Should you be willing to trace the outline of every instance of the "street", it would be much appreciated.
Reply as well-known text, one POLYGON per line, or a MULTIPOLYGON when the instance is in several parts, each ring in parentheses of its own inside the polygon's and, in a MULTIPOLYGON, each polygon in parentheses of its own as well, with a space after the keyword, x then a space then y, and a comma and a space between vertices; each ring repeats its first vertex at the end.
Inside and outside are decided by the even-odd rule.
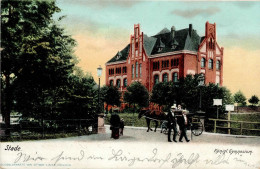
MULTIPOLYGON (((110 138, 111 134, 111 130, 110 130, 108 125, 105 125, 106 131, 106 133, 102 134, 96 134, 85 136, 73 137, 56 139, 44 140, 39 140, 39 142, 44 142, 63 141, 96 142, 101 142, 105 141, 112 142, 126 142, 124 141, 131 142, 167 142, 167 135, 162 133, 160 133, 160 129, 159 128, 156 132, 152 131, 148 132, 146 127, 137 127, 125 126, 124 133, 125 134, 118 139, 117 140, 110 138)), ((172 142, 172 144, 202 144, 206 143, 219 144, 244 145, 259 146, 260 144, 260 139, 259 137, 247 136, 237 136, 233 135, 217 134, 204 132, 199 136, 195 136, 193 135, 191 140, 191 137, 190 131, 187 131, 187 135, 188 137, 191 141, 189 143, 183 142, 182 143, 178 142, 179 143, 172 142)), ((177 135, 177 139, 178 141, 178 137, 177 135)))
MULTIPOLYGON (((106 132, 102 134, 95 134, 84 136, 72 137, 55 139, 9 142, 0 143, 1 151, 0 166, 3 168, 48 168, 93 168, 155 168, 184 168, 195 169, 210 168, 219 169, 232 168, 236 169, 253 168, 251 169, 259 168, 260 164, 259 157, 260 153, 259 146, 260 144, 259 137, 246 137, 222 135, 222 134, 203 133, 199 136, 193 136, 191 142, 168 142, 166 134, 160 133, 160 129, 156 132, 146 132, 147 128, 141 127, 135 127, 125 126, 124 135, 117 140, 110 138, 111 132, 106 124, 106 132)), ((190 131, 188 135, 190 140, 190 131)))

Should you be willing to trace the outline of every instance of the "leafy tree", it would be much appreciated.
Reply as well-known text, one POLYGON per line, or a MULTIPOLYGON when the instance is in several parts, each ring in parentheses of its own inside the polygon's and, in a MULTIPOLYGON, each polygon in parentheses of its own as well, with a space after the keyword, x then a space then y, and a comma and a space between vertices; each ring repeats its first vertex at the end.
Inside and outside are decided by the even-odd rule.
POLYGON ((14 106, 24 114, 29 114, 36 117, 43 117, 44 113, 50 102, 49 96, 58 94, 61 89, 58 88, 62 87, 67 81, 68 76, 72 71, 73 63, 72 50, 75 45, 75 41, 71 37, 64 34, 64 30, 56 25, 54 20, 52 18, 53 14, 61 10, 56 6, 55 1, 42 1, 38 0, 32 1, 16 1, 4 0, 0 2, 2 7, 1 14, 1 21, 2 27, 1 31, 2 37, 2 48, 3 46, 1 62, 2 64, 1 75, 2 73, 1 79, 4 83, 2 92, 4 105, 3 110, 7 127, 10 126, 10 113, 14 106))
POLYGON ((129 87, 128 85, 127 90, 124 94, 124 100, 130 104, 128 105, 134 104, 134 108, 136 105, 136 104, 140 107, 147 107, 149 103, 149 94, 146 88, 139 82, 133 82, 129 87))
POLYGON ((111 105, 115 105, 119 106, 121 102, 120 100, 121 96, 121 92, 119 91, 117 87, 113 86, 105 86, 101 88, 101 100, 104 102, 106 102, 106 112, 108 112, 108 106, 111 105))
POLYGON ((232 103, 232 99, 230 91, 224 87, 219 87, 218 85, 212 84, 201 86, 199 86, 199 73, 193 76, 189 75, 184 78, 180 79, 178 83, 174 83, 170 82, 166 83, 159 83, 154 86, 152 93, 151 101, 160 105, 166 105, 168 109, 175 101, 177 104, 181 104, 191 112, 197 111, 199 108, 200 96, 202 101, 201 106, 202 110, 207 112, 211 112, 216 109, 213 106, 213 99, 222 99, 223 105, 220 109, 224 111, 224 105, 232 103), (201 96, 200 94, 201 91, 201 96))
POLYGON ((250 103, 254 106, 258 104, 259 100, 259 98, 255 95, 254 95, 248 100, 249 102, 250 103))
POLYGON ((72 118, 81 119, 91 119, 95 118, 95 114, 94 110, 99 106, 97 100, 98 100, 97 95, 97 91, 94 86, 96 85, 96 84, 92 76, 85 75, 82 77, 80 77, 76 75, 70 75, 69 79, 69 83, 68 87, 65 92, 64 91, 65 96, 61 102, 59 104, 60 111, 58 112, 63 112, 61 117, 63 118, 67 118, 72 119, 72 118))
POLYGON ((246 105, 246 98, 243 93, 239 90, 238 92, 234 94, 234 102, 238 103, 244 106, 246 105))
POLYGON ((177 98, 177 87, 171 82, 161 82, 157 84, 153 87, 151 98, 151 100, 150 101, 159 105, 160 107, 164 105, 167 106, 167 109, 172 105, 177 98))
POLYGON ((198 86, 199 82, 198 77, 200 76, 197 74, 193 76, 192 75, 188 75, 184 78, 179 79, 179 83, 177 93, 177 104, 181 104, 186 108, 191 111, 197 110, 199 106, 200 88, 203 90, 203 86, 198 86))

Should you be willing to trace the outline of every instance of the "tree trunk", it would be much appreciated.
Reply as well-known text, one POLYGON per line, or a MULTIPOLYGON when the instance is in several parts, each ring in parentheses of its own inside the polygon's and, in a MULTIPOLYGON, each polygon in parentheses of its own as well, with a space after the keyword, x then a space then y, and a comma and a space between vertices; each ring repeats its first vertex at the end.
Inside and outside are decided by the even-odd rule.
POLYGON ((108 104, 106 104, 106 114, 108 114, 108 104))
POLYGON ((6 106, 4 114, 5 118, 4 117, 6 128, 5 134, 8 135, 10 135, 10 129, 9 131, 10 125, 10 116, 12 103, 11 96, 10 81, 10 75, 5 75, 6 79, 6 85, 5 100, 5 106, 6 106))

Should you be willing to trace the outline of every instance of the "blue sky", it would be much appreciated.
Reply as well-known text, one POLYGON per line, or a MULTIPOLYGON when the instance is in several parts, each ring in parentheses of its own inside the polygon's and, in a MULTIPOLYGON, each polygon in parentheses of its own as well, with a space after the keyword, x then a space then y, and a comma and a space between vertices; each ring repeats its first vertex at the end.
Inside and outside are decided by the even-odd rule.
MULTIPOLYGON (((69 30, 75 30, 74 22, 77 24, 86 25, 86 29, 96 29, 92 32, 97 32, 103 29, 113 28, 126 29, 132 28, 134 24, 139 23, 141 24, 142 31, 150 36, 155 34, 165 27, 170 28, 173 24, 178 29, 186 28, 191 23, 201 36, 204 35, 205 22, 208 21, 211 23, 217 23, 217 29, 218 37, 227 37, 237 39, 242 39, 250 37, 254 37, 260 39, 260 2, 199 2, 159 1, 95 1, 75 0, 71 1, 67 0, 59 0, 58 3, 59 7, 64 11, 58 15, 65 15, 68 17, 62 22, 69 27, 69 30)), ((75 28, 80 29, 84 28, 75 28)))
MULTIPOLYGON (((244 91, 248 97, 254 93, 260 97, 260 61, 260 1, 248 1, 244 2, 238 1, 214 1, 210 2, 206 1, 195 2, 187 1, 138 1, 122 0, 118 1, 114 0, 57 0, 57 5, 61 8, 62 12, 54 16, 56 17, 64 15, 66 16, 60 23, 71 36, 77 41, 78 45, 75 49, 75 54, 79 59, 79 66, 86 72, 90 72, 97 81, 96 68, 100 65, 105 69, 105 63, 129 43, 130 36, 133 32, 134 24, 140 23, 141 27, 141 31, 150 36, 154 35, 167 26, 168 30, 174 25, 177 30, 187 28, 191 23, 200 36, 204 36, 205 32, 205 23, 208 21, 217 25, 217 40, 219 45, 224 48, 224 85, 228 87, 233 93, 239 90, 244 91)), ((102 84, 105 80, 105 75, 101 79, 102 84)))

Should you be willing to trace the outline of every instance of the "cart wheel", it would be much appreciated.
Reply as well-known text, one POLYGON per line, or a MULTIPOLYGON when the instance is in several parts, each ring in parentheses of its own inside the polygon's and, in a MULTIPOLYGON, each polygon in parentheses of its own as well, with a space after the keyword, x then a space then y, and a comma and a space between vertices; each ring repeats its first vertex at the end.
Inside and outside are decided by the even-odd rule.
POLYGON ((198 123, 194 123, 192 126, 192 134, 196 136, 198 136, 202 134, 203 130, 203 126, 202 122, 196 122, 198 123))
POLYGON ((161 130, 162 128, 161 133, 167 134, 168 133, 167 130, 168 130, 167 126, 167 122, 166 121, 162 123, 161 130))

